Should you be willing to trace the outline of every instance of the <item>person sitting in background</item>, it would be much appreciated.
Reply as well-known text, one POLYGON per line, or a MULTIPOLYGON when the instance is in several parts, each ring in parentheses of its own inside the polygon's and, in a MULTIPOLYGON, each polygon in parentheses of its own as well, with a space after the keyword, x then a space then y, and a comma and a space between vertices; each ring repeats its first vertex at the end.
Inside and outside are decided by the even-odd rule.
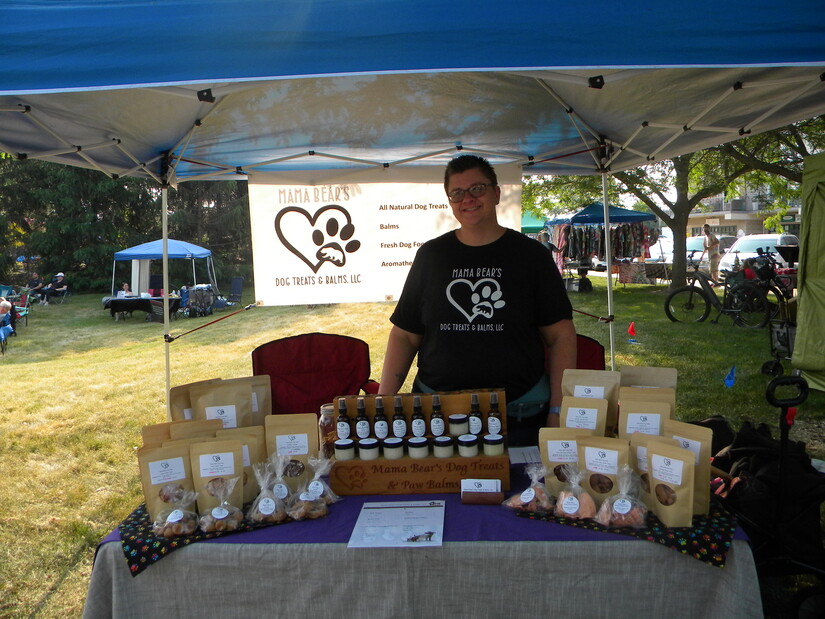
POLYGON ((131 292, 130 286, 127 282, 123 282, 120 290, 118 291, 117 296, 119 298, 132 297, 133 295, 132 290, 131 292))
POLYGON ((42 305, 48 306, 51 298, 55 296, 64 296, 68 290, 68 285, 63 272, 58 272, 52 282, 41 289, 40 294, 41 298, 40 303, 42 305))
POLYGON ((12 304, 4 298, 0 297, 0 340, 4 340, 15 333, 12 323, 13 309, 12 304))
POLYGON ((38 273, 34 272, 26 287, 27 287, 31 294, 39 294, 44 284, 43 280, 39 277, 38 273))

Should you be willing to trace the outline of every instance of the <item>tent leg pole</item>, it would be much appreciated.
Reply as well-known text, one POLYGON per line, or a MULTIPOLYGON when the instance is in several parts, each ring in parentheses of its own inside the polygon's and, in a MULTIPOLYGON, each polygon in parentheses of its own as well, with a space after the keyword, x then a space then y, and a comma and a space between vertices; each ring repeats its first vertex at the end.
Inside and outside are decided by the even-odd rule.
POLYGON ((171 422, 171 405, 169 396, 170 390, 170 340, 169 335, 170 331, 169 316, 169 280, 168 231, 168 187, 165 183, 162 189, 162 247, 163 295, 164 333, 165 363, 165 398, 166 404, 167 420, 171 422))
MULTIPOLYGON (((605 258, 607 265, 607 290, 608 316, 614 316, 613 301, 613 293, 612 266, 613 262, 610 235, 609 204, 608 199, 608 175, 606 171, 602 173, 603 206, 604 210, 605 232, 605 258)), ((615 352, 614 321, 610 320, 608 324, 609 331, 611 371, 615 371, 615 352)))

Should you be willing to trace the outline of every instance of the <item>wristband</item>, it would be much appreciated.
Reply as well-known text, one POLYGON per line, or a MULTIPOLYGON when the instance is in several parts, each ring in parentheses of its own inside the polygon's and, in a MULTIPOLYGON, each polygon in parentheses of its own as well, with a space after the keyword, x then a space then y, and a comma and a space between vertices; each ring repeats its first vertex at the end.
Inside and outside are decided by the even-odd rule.
POLYGON ((550 406, 549 409, 548 413, 551 414, 560 415, 560 406, 550 406))

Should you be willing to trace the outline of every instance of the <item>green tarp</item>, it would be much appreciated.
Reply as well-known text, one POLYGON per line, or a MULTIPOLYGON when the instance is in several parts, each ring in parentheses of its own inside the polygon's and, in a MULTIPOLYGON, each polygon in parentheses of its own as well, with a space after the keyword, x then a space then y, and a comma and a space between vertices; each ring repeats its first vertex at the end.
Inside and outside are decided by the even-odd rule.
POLYGON ((802 190, 803 198, 798 279, 798 306, 797 329, 792 358, 792 366, 803 371, 803 375, 813 389, 825 390, 825 153, 805 158, 802 190))
POLYGON ((523 213, 521 220, 521 233, 537 233, 543 229, 545 224, 546 218, 538 218, 529 213, 523 213))

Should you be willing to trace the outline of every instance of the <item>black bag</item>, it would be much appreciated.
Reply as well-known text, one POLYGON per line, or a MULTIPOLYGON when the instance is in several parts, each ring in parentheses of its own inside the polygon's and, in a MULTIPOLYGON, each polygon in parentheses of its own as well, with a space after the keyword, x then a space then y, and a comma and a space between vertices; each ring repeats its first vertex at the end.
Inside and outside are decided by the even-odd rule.
POLYGON ((780 441, 772 437, 769 429, 764 423, 756 427, 746 421, 730 445, 714 458, 713 465, 738 479, 722 500, 726 507, 735 513, 740 524, 752 541, 754 557, 762 575, 801 572, 786 570, 794 562, 805 564, 819 570, 825 569, 825 548, 823 548, 819 505, 825 498, 825 476, 814 468, 802 442, 788 440, 785 462, 785 482, 781 485, 779 475, 780 441))
POLYGON ((579 278, 579 282, 578 291, 581 292, 592 292, 593 288, 591 280, 587 277, 579 278))

